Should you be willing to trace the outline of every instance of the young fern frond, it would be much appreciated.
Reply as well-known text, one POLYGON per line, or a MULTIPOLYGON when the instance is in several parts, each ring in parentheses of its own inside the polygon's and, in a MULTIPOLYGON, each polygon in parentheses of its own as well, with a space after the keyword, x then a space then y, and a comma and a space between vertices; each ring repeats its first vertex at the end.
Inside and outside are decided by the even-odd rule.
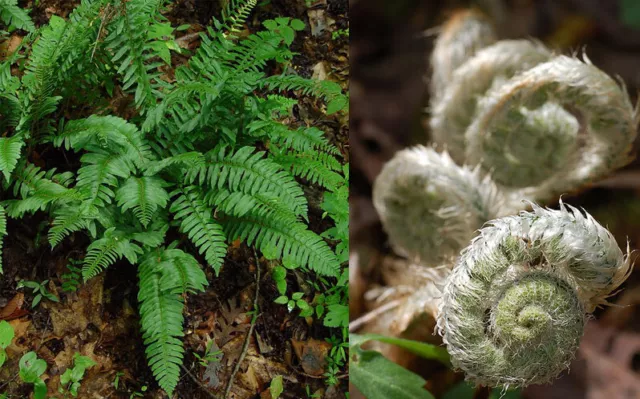
POLYGON ((487 386, 522 386, 551 382, 566 368, 574 357, 587 320, 596 307, 607 303, 606 299, 631 273, 630 257, 622 252, 611 233, 595 221, 591 216, 561 202, 559 210, 547 210, 534 205, 533 212, 522 212, 518 215, 494 220, 487 224, 463 252, 445 286, 438 318, 438 329, 446 344, 454 367, 465 370, 468 380, 487 386))
POLYGON ((212 209, 205 204, 204 199, 198 187, 194 186, 187 186, 189 187, 179 188, 170 194, 171 197, 176 197, 171 206, 170 211, 174 214, 174 218, 180 222, 180 230, 189 237, 189 238, 204 256, 207 262, 214 270, 218 274, 223 262, 226 252, 227 246, 225 242, 225 235, 220 224, 213 219, 213 214, 212 209))
POLYGON ((116 261, 124 257, 133 264, 137 264, 137 256, 142 253, 142 249, 136 244, 132 243, 128 237, 120 232, 116 231, 116 227, 112 227, 104 232, 103 238, 93 242, 87 249, 87 253, 83 262, 82 273, 83 279, 86 281, 94 277, 116 261))
POLYGON ((561 55, 556 56, 541 44, 524 40, 505 40, 490 44, 495 41, 490 22, 476 12, 469 11, 460 13, 447 25, 438 39, 432 60, 434 73, 431 124, 434 140, 449 151, 459 164, 479 165, 506 193, 512 209, 521 209, 521 199, 539 202, 550 201, 563 193, 575 191, 630 161, 629 150, 636 136, 639 117, 624 87, 589 61, 561 55))
POLYGON ((148 225, 152 217, 158 208, 164 208, 169 200, 169 195, 163 187, 167 185, 162 179, 155 177, 140 177, 130 176, 118 190, 116 194, 116 199, 119 207, 125 212, 131 208, 144 227, 148 225))

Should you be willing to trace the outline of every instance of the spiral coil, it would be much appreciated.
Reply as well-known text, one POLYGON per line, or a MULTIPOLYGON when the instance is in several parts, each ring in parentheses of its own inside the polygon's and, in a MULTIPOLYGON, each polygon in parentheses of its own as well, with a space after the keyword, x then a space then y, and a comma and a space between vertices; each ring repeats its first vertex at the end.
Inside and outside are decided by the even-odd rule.
POLYGON ((523 212, 518 215, 497 219, 489 223, 463 252, 446 283, 438 317, 438 329, 451 355, 453 365, 465 372, 467 379, 480 384, 492 386, 524 386, 529 384, 549 382, 568 366, 575 355, 588 315, 595 307, 606 303, 606 299, 628 276, 631 270, 629 257, 623 254, 612 235, 589 215, 561 203, 559 210, 543 209, 534 205, 533 212, 523 212))

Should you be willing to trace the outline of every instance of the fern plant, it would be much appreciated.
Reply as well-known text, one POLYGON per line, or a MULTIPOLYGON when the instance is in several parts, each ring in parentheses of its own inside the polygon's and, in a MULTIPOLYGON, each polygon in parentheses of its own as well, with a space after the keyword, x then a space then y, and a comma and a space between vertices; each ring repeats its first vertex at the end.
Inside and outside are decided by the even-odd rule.
POLYGON ((0 111, 1 115, 0 166, 3 176, 0 215, 0 234, 5 235, 6 217, 18 219, 29 213, 45 212, 51 219, 47 240, 55 248, 73 234, 87 234, 91 240, 80 268, 85 281, 97 275, 119 260, 138 266, 141 327, 148 363, 161 388, 171 395, 178 382, 183 354, 182 337, 184 294, 203 291, 208 284, 199 262, 207 263, 217 275, 223 266, 228 243, 238 238, 264 252, 327 278, 339 277, 345 249, 341 249, 340 258, 322 237, 309 229, 308 205, 300 180, 321 186, 328 194, 344 192, 344 171, 338 150, 317 128, 304 126, 289 127, 281 122, 291 115, 297 93, 316 96, 328 104, 327 112, 346 108, 346 99, 337 83, 315 81, 288 74, 269 77, 265 71, 268 63, 287 64, 292 58, 292 32, 305 28, 301 21, 284 18, 264 22, 265 30, 240 38, 238 33, 257 1, 237 0, 228 2, 221 19, 201 34, 202 43, 185 64, 176 68, 173 79, 163 74, 177 49, 170 24, 162 14, 167 0, 83 0, 66 21, 53 15, 49 24, 24 40, 26 45, 0 64, 0 72, 18 64, 19 73, 0 78, 0 111), (37 145, 53 145, 73 159, 70 170, 60 172, 30 162, 37 145), (108 99, 117 89, 132 98, 133 117, 126 118, 109 108, 108 99), (189 241, 168 240, 169 229, 183 234, 189 241), (67 118, 69 110, 72 115, 94 113, 82 118, 67 118))

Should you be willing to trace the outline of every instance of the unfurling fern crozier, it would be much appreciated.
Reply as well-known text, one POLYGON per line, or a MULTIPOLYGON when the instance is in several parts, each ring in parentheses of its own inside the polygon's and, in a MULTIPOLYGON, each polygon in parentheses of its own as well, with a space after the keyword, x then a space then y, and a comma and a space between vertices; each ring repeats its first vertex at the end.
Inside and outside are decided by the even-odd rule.
POLYGON ((397 153, 384 167, 374 184, 373 201, 383 225, 396 252, 426 265, 438 265, 457 256, 459 252, 471 239, 483 223, 497 216, 502 200, 494 184, 488 176, 481 179, 478 169, 457 166, 447 153, 438 153, 431 148, 418 146, 397 153))
POLYGON ((631 161, 629 151, 637 133, 638 113, 632 104, 624 86, 592 64, 585 55, 582 59, 554 54, 540 43, 527 40, 503 40, 480 47, 492 26, 483 19, 469 13, 452 20, 463 19, 466 23, 447 24, 437 41, 432 58, 433 75, 432 90, 430 125, 433 140, 442 148, 446 149, 458 164, 479 165, 485 174, 490 174, 509 200, 512 210, 518 210, 522 199, 543 203, 556 200, 559 195, 580 189, 631 161), (484 22, 484 30, 476 26, 484 22))
POLYGON ((621 251, 612 235, 589 215, 561 203, 559 210, 549 210, 534 206, 533 211, 495 220, 489 223, 463 252, 447 282, 439 309, 438 327, 456 368, 463 370, 469 381, 488 386, 521 386, 550 382, 566 369, 575 356, 586 321, 596 307, 607 303, 606 299, 628 276, 631 270, 629 257, 621 251))

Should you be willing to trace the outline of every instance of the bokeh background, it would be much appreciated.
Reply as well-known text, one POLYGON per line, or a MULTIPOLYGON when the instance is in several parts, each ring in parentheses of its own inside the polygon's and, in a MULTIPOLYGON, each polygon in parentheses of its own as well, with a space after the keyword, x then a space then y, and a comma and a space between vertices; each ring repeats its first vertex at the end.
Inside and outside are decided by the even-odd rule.
MULTIPOLYGON (((372 184, 384 163, 397 151, 410 145, 429 143, 427 120, 429 59, 438 26, 456 9, 471 6, 481 7, 494 20, 501 39, 535 37, 560 53, 570 54, 584 49, 593 63, 608 73, 623 79, 633 100, 637 101, 640 84, 640 0, 481 0, 477 1, 397 0, 351 0, 351 82, 350 131, 351 167, 351 253, 351 319, 357 319, 374 306, 364 298, 365 291, 382 283, 377 267, 394 256, 371 202, 372 184)), ((616 306, 598 310, 587 328, 579 353, 570 370, 552 385, 528 387, 518 395, 524 398, 608 398, 640 398, 640 270, 636 270, 612 299, 616 306)), ((585 209, 612 231, 621 247, 625 247, 628 239, 631 249, 640 249, 640 162, 636 160, 624 168, 576 194, 563 196, 565 202, 585 209)), ((437 398, 484 398, 492 395, 488 389, 461 389, 462 376, 407 355, 401 362, 422 375, 437 398)), ((633 151, 637 154, 639 146, 637 141, 633 151)), ((437 343, 438 337, 430 336, 437 343)))

